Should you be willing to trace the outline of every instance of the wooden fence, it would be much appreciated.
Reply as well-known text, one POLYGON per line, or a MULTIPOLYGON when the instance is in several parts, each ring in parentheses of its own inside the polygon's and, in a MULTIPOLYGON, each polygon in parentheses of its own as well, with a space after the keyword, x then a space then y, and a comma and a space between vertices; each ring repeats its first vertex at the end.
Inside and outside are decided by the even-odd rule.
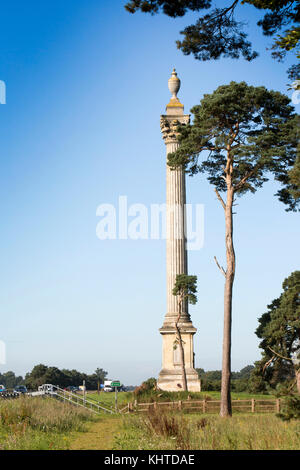
MULTIPOLYGON (((129 403, 121 412, 125 413, 138 412, 147 412, 151 410, 164 409, 168 410, 187 411, 204 413, 219 413, 220 409, 220 400, 207 400, 194 400, 163 402, 158 402, 138 403, 137 401, 129 403)), ((246 400, 232 400, 232 411, 235 412, 253 413, 272 412, 280 413, 280 399, 269 399, 263 400, 250 399, 246 400)))

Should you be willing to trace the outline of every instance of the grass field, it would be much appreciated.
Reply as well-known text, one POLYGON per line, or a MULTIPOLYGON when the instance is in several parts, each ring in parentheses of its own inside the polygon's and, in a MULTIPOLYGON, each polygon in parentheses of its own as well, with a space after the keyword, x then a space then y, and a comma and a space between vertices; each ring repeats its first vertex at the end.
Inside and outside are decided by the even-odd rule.
MULTIPOLYGON (((133 402, 136 398, 138 402, 165 401, 171 401, 186 400, 189 395, 192 399, 203 400, 204 398, 214 400, 220 400, 220 392, 216 392, 212 391, 208 392, 191 393, 187 392, 162 392, 150 391, 136 397, 132 392, 118 392, 118 402, 119 408, 124 407, 129 402, 133 402)), ((91 400, 99 402, 101 404, 114 408, 115 398, 115 392, 100 392, 99 394, 95 393, 88 393, 87 398, 91 400)), ((274 399, 274 395, 241 393, 235 393, 233 391, 231 395, 233 400, 259 399, 263 400, 274 399)))
POLYGON ((126 419, 124 416, 118 414, 114 415, 109 415, 103 416, 96 422, 88 426, 85 432, 78 432, 71 441, 68 448, 71 450, 112 450, 114 446, 114 442, 120 438, 123 432, 123 427, 125 423, 126 419))
MULTIPOLYGON (((99 395, 96 391, 95 393, 87 393, 87 399, 98 402, 98 403, 111 408, 114 409, 115 405, 115 393, 113 392, 100 392, 99 395)), ((132 392, 118 392, 118 404, 119 408, 126 405, 129 402, 133 401, 133 396, 132 392)))
POLYGON ((300 422, 295 421, 287 423, 282 421, 274 415, 240 415, 225 419, 216 415, 202 417, 196 414, 184 415, 180 413, 171 413, 153 412, 148 414, 130 415, 123 423, 123 431, 115 437, 114 450, 236 450, 300 450, 300 422))
POLYGON ((86 430, 86 426, 95 420, 94 416, 89 412, 81 408, 77 408, 68 404, 65 405, 57 400, 38 397, 36 398, 23 397, 13 400, 1 400, 0 405, 0 450, 36 450, 65 449, 69 447, 71 435, 74 431, 81 432, 86 430))
MULTIPOLYGON (((230 419, 221 419, 217 414, 207 415, 193 413, 187 414, 179 412, 156 412, 120 415, 112 415, 105 413, 98 416, 83 409, 48 398, 29 398, 24 397, 14 400, 1 400, 0 405, 0 450, 97 449, 124 450, 165 450, 190 449, 194 450, 235 449, 300 449, 300 422, 295 420, 288 423, 282 421, 273 414, 236 414, 230 419)), ((104 405, 114 407, 114 393, 88 394, 89 399, 98 400, 104 405)), ((118 396, 119 408, 135 398, 131 392, 120 392, 118 396)), ((253 398, 246 395, 238 394, 238 398, 253 398)), ((219 396, 210 394, 214 398, 219 398, 219 396)), ((174 401, 179 398, 174 396, 174 401)))

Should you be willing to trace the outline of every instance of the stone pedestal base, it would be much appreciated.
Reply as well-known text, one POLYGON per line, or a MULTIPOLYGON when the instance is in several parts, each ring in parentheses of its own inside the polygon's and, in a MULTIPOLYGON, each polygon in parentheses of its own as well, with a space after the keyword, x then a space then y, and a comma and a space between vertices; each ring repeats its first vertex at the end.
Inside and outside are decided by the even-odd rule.
MULTIPOLYGON (((166 322, 160 330, 159 330, 162 335, 163 343, 163 354, 162 369, 159 375, 157 385, 159 389, 166 391, 183 391, 183 384, 181 366, 181 360, 176 330, 173 322, 166 322)), ((179 324, 179 327, 183 344, 184 354, 184 359, 187 381, 188 391, 195 392, 201 391, 201 386, 198 374, 194 367, 194 358, 193 337, 196 331, 191 322, 187 320, 179 324)))
MULTIPOLYGON (((172 370, 162 369, 159 375, 157 385, 159 389, 166 391, 174 391, 178 392, 183 390, 183 386, 181 370, 172 370)), ((198 374, 195 369, 186 369, 187 383, 188 387, 188 391, 193 392, 201 392, 201 385, 200 380, 198 374)))

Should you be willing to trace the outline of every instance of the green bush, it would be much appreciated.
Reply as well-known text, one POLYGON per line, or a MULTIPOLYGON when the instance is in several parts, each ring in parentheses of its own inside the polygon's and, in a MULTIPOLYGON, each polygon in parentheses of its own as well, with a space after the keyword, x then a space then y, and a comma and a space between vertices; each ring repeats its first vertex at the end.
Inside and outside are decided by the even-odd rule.
POLYGON ((232 381, 231 386, 231 390, 237 392, 249 392, 249 383, 248 379, 240 379, 232 381))
POLYGON ((284 398, 283 401, 282 406, 282 410, 277 416, 281 418, 281 419, 285 421, 289 421, 293 419, 295 419, 299 420, 300 418, 300 397, 299 395, 291 394, 291 395, 284 398))
POLYGON ((151 396, 153 391, 155 395, 155 391, 157 387, 157 382, 155 378, 150 378, 145 381, 138 387, 136 387, 133 393, 136 398, 139 397, 146 395, 147 396, 151 396))
POLYGON ((201 381, 201 390, 204 391, 220 391, 221 389, 221 380, 209 380, 205 378, 204 377, 201 381))

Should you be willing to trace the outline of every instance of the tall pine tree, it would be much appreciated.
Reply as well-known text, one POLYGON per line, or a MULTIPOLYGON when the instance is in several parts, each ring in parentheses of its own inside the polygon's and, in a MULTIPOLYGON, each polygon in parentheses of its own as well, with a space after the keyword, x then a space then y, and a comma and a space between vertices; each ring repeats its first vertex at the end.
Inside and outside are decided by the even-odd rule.
MULTIPOLYGON (((204 96, 200 104, 192 108, 194 119, 191 125, 178 126, 179 149, 174 153, 168 155, 168 164, 173 168, 183 166, 190 175, 205 173, 209 181, 213 185, 218 199, 224 211, 225 225, 226 269, 221 268, 216 258, 217 264, 225 278, 224 303, 224 321, 221 400, 221 416, 231 416, 230 378, 231 374, 231 343, 232 295, 236 264, 236 259, 233 241, 233 208, 235 200, 249 191, 253 193, 265 184, 272 172, 276 181, 283 182, 296 159, 298 117, 286 96, 278 92, 270 91, 263 87, 252 87, 243 82, 239 83, 232 82, 228 85, 220 86, 214 93, 204 96)), ((299 200, 290 202, 294 211, 299 200)), ((285 198, 280 189, 277 194, 281 199, 285 198)))

